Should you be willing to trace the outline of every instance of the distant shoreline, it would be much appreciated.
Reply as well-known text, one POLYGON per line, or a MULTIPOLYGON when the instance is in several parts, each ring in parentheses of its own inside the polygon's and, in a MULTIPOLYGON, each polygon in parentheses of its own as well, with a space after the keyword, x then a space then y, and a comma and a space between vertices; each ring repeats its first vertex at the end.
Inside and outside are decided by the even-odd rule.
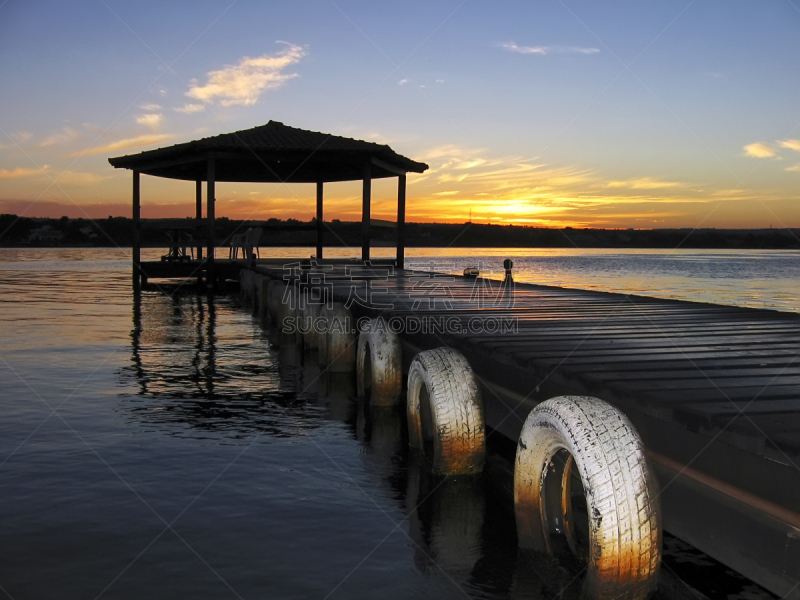
MULTIPOLYGON (((545 228, 513 225, 418 223, 406 223, 405 232, 406 248, 545 248, 688 249, 800 249, 800 228, 778 229, 644 229, 545 228)), ((132 220, 126 217, 110 217, 106 219, 30 218, 4 214, 0 216, 0 247, 56 247, 61 248, 102 247, 131 247, 133 240, 132 220)), ((253 226, 263 227, 260 247, 313 247, 316 243, 314 223, 294 220, 241 221, 224 218, 216 219, 215 228, 216 245, 222 247, 227 246, 232 235, 253 226)), ((186 237, 199 234, 193 219, 141 219, 141 244, 143 248, 165 248, 171 245, 168 231, 186 237)), ((325 221, 324 242, 326 247, 361 247, 361 222, 325 221)), ((374 221, 370 231, 373 247, 393 247, 396 242, 396 227, 384 221, 374 221)))

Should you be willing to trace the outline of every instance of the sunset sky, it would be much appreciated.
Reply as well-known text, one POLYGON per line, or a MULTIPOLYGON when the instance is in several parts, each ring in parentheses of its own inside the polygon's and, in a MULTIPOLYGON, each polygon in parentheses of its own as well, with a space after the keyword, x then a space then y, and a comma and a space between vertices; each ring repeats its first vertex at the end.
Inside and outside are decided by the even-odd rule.
MULTIPOLYGON (((419 0, 396 2, 342 0, 157 2, 0 0, 0 212, 31 216, 130 216, 131 176, 108 165, 108 158, 277 121, 291 126, 389 144, 396 152, 431 165, 428 173, 409 176, 408 221, 476 221, 564 227, 800 227, 800 0, 642 2, 419 0)), ((315 187, 225 184, 217 187, 217 215, 246 219, 312 218, 315 187)), ((143 217, 193 215, 194 184, 142 177, 143 217)), ((360 219, 360 183, 327 185, 326 218, 360 219)), ((395 180, 375 183, 373 218, 394 219, 395 180)))

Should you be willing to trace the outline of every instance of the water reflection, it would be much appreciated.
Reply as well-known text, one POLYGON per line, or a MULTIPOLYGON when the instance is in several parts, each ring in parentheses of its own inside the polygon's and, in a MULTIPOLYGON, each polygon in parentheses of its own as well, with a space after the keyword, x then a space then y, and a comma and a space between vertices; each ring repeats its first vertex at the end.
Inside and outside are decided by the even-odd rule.
POLYGON ((434 568, 442 569, 452 576, 469 576, 483 554, 482 533, 485 511, 484 483, 480 476, 443 477, 434 475, 417 452, 413 452, 409 461, 406 506, 409 511, 409 527, 411 539, 415 541, 419 551, 415 553, 415 563, 424 573, 434 568))
POLYGON ((370 406, 368 399, 359 398, 357 404, 357 422, 356 432, 357 438, 369 451, 368 456, 375 457, 384 464, 389 464, 394 461, 404 459, 407 445, 407 437, 405 423, 405 412, 403 407, 395 406, 370 406))
POLYGON ((371 407, 368 399, 358 398, 356 405, 356 436, 364 448, 363 457, 369 471, 380 477, 404 509, 406 530, 416 569, 428 577, 449 582, 470 597, 535 598, 587 598, 582 567, 577 561, 563 560, 545 554, 518 550, 513 509, 511 462, 496 453, 490 454, 484 474, 458 477, 433 474, 431 460, 419 451, 409 449, 404 407, 371 407))
POLYGON ((327 411, 328 418, 348 424, 353 424, 355 416, 355 379, 353 373, 331 373, 327 371, 318 378, 318 383, 320 390, 320 398, 322 405, 327 411))
POLYGON ((356 436, 364 448, 363 456, 369 471, 378 474, 393 493, 394 498, 403 506, 406 517, 408 538, 414 554, 414 564, 419 571, 429 576, 450 578, 456 585, 472 587, 473 572, 484 554, 483 536, 486 510, 485 485, 482 476, 450 477, 433 474, 430 461, 420 452, 409 449, 404 407, 370 406, 369 399, 359 398, 356 405, 356 436))
POLYGON ((299 394, 302 375, 296 353, 290 346, 272 349, 259 331, 251 326, 249 339, 242 339, 242 327, 250 317, 239 311, 234 298, 193 295, 144 293, 133 298, 130 365, 121 369, 120 376, 124 384, 132 384, 138 393, 125 396, 127 409, 135 421, 157 425, 170 435, 184 435, 185 429, 231 433, 238 436, 258 432, 281 437, 302 434, 319 426, 320 410, 314 403, 307 402, 307 394, 299 394))
POLYGON ((585 584, 586 579, 581 570, 567 565, 553 556, 528 550, 519 550, 516 560, 510 597, 514 599, 546 599, 557 598, 565 600, 604 600, 591 595, 587 590, 585 584))
MULTIPOLYGON (((580 565, 542 555, 518 551, 509 477, 511 472, 508 459, 496 456, 487 460, 487 471, 482 476, 436 476, 426 455, 409 449, 404 407, 372 407, 368 398, 356 398, 354 373, 322 373, 315 350, 305 349, 293 339, 276 337, 274 332, 263 332, 248 311, 241 310, 237 297, 143 294, 134 300, 130 365, 122 369, 121 378, 138 392, 125 397, 125 413, 141 427, 153 427, 169 436, 251 438, 255 432, 270 437, 306 436, 328 423, 337 423, 358 444, 361 470, 369 476, 368 494, 378 493, 403 514, 397 528, 405 534, 414 568, 426 578, 473 598, 579 598, 583 581, 580 565)), ((314 444, 326 445, 325 435, 317 433, 314 444)))

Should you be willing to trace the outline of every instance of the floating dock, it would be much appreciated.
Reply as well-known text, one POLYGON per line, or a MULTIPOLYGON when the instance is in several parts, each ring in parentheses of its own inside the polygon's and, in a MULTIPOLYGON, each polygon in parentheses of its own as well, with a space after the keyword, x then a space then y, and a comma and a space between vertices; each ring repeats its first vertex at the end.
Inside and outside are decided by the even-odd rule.
MULTIPOLYGON (((209 261, 201 259, 192 259, 181 261, 142 261, 137 267, 137 284, 144 288, 154 284, 153 280, 173 279, 186 280, 196 279, 199 284, 204 285, 209 280, 208 269, 209 261)), ((238 281, 240 270, 248 264, 245 260, 225 259, 215 259, 214 264, 214 274, 216 286, 224 285, 224 281, 238 281)))
POLYGON ((266 316, 268 281, 278 281, 301 290, 320 301, 344 303, 356 320, 381 316, 400 334, 404 372, 417 352, 447 346, 458 350, 469 362, 481 387, 488 438, 500 436, 516 444, 527 414, 542 401, 561 395, 598 397, 623 411, 642 438, 659 483, 664 529, 782 597, 800 599, 800 314, 615 294, 396 269, 374 265, 261 262, 242 272, 242 292, 253 300, 259 313, 266 316))

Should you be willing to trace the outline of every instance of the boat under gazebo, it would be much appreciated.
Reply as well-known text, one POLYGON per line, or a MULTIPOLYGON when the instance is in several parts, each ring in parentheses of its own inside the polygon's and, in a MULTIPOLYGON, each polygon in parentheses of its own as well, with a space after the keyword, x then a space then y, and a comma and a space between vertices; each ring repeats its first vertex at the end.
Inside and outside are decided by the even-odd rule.
POLYGON ((270 121, 265 125, 120 157, 108 158, 112 167, 130 169, 133 173, 132 210, 134 231, 132 255, 133 285, 137 291, 148 278, 196 276, 205 280, 212 287, 219 277, 220 262, 215 257, 215 186, 217 182, 278 183, 316 183, 316 260, 323 260, 324 233, 323 185, 332 182, 362 181, 362 211, 361 215, 362 261, 370 260, 371 180, 397 176, 397 250, 395 266, 400 269, 404 267, 406 183, 406 173, 423 173, 429 166, 398 154, 387 145, 291 127, 276 121, 270 121), (194 226, 203 232, 206 242, 198 247, 198 259, 186 262, 141 262, 141 207, 140 174, 195 182, 196 211, 194 226), (203 217, 202 183, 206 182, 206 213, 203 217), (206 247, 206 258, 202 259, 202 245, 206 247))

